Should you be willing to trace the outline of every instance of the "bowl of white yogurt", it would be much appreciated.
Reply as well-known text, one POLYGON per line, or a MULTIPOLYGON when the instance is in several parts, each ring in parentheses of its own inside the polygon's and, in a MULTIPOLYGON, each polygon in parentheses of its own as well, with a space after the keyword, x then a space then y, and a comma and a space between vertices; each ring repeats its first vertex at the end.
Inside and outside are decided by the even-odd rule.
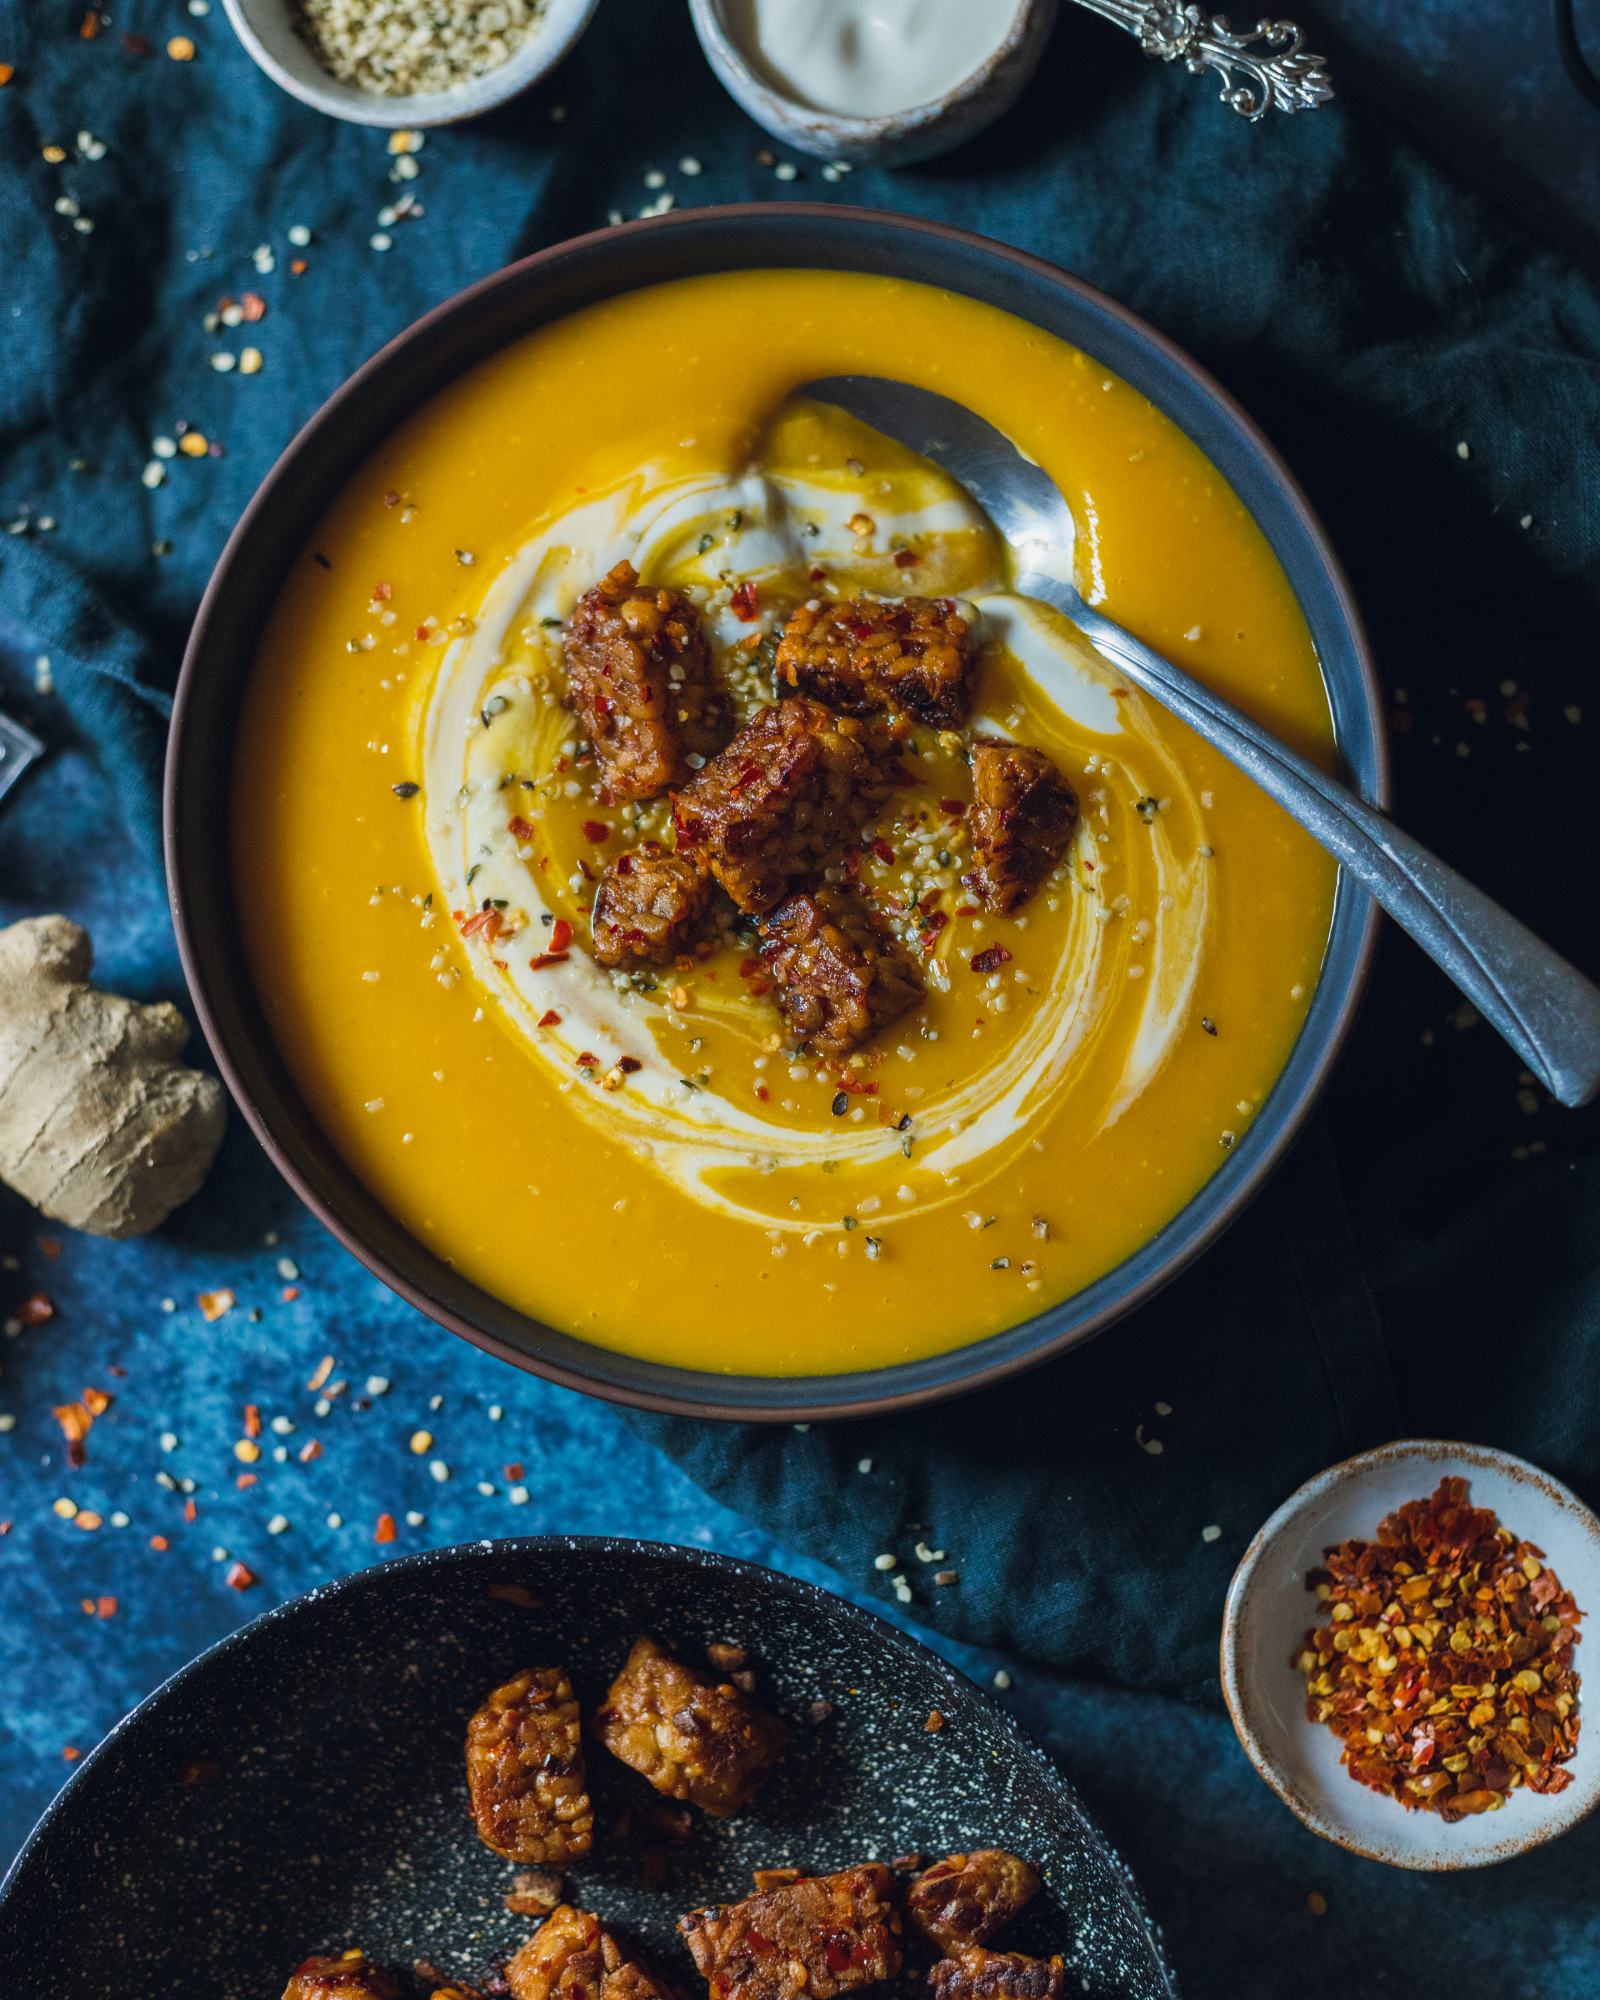
POLYGON ((707 59, 729 92, 750 116, 789 147, 831 160, 904 164, 950 150, 1002 116, 1033 75, 1056 17, 1058 0, 690 0, 691 17, 707 59))

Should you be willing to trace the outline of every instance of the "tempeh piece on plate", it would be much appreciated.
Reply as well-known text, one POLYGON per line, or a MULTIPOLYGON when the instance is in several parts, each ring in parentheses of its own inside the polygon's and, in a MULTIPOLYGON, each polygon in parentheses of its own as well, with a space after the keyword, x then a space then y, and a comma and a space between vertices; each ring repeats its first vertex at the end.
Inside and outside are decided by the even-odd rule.
POLYGON ((757 1894, 737 1904, 692 1911, 678 1925, 696 1965, 709 1984, 711 2000, 825 2000, 894 1978, 902 1965, 901 1925, 890 1871, 880 1863, 865 1863, 828 1875, 808 1877, 757 1894))
POLYGON ((950 1855, 930 1865, 915 1877, 906 1890, 906 1912, 913 1926, 943 1953, 953 1953, 966 1946, 988 1944, 1038 1893, 1041 1878, 1028 1862, 1004 1849, 990 1848, 950 1855))
POLYGON ((728 1817, 745 1807, 778 1760, 790 1733, 788 1727, 729 1681, 718 1681, 686 1665, 649 1636, 639 1637, 594 1719, 597 1734, 608 1750, 668 1797, 685 1801, 718 1818, 728 1817))
POLYGON ((315 1955, 304 1960, 291 1975, 282 2000, 400 2000, 400 1989, 395 1980, 378 1966, 358 1947, 341 1952, 315 1955))
POLYGON ((595 1914, 572 1905, 560 1905, 506 1964, 506 1977, 513 2000, 681 2000, 676 1988, 629 1952, 595 1914))
POLYGON ((1060 2000, 1065 1974, 1064 1960, 1057 1954, 1045 1959, 1018 1954, 992 1951, 970 1946, 934 1965, 928 1977, 934 2000, 1060 2000))
POLYGON ((470 1803, 478 1831, 485 1844, 514 1862, 558 1869, 590 1852, 594 1818, 587 1789, 579 1707, 567 1672, 556 1666, 528 1667, 491 1692, 467 1723, 466 1756, 470 1803))

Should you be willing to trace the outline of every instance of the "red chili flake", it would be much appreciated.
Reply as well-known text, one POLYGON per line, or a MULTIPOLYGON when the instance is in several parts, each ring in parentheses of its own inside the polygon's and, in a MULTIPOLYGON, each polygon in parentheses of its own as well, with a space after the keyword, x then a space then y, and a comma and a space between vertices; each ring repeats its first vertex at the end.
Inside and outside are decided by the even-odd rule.
POLYGON ((764 1084, 756 1084, 754 1094, 760 1102, 767 1102, 770 1097, 770 1089, 764 1084))
POLYGON ((251 1402, 244 1405, 243 1420, 244 1435, 250 1439, 260 1436, 262 1425, 259 1407, 251 1402))
POLYGON ((256 1585, 259 1579, 243 1562, 235 1561, 228 1570, 225 1579, 227 1586, 237 1591, 244 1591, 256 1585))
POLYGON ((920 898, 917 906, 924 916, 931 915, 940 903, 942 892, 939 888, 931 888, 920 898))
POLYGON ((491 907, 476 912, 460 921, 460 934, 465 939, 481 933, 486 943, 491 944, 497 939, 504 927, 503 917, 498 909, 491 907))
POLYGON ((393 592, 392 585, 386 581, 380 581, 374 585, 372 596, 375 602, 387 602, 392 598, 393 592))
POLYGON ((197 1304, 207 1322, 214 1322, 227 1314, 236 1303, 236 1295, 231 1288, 225 1287, 197 1295, 197 1304))
POLYGON ((79 29, 80 38, 87 41, 96 38, 100 32, 101 20, 97 11, 92 9, 85 13, 79 29))
POLYGON ((319 1440, 311 1439, 303 1446, 298 1454, 299 1462, 304 1463, 312 1462, 320 1458, 323 1454, 323 1446, 319 1440))
MULTIPOLYGON (((239 302, 244 320, 252 323, 257 322, 265 316, 268 310, 266 300, 258 293, 247 289, 242 295, 239 302)), ((387 586, 383 586, 385 593, 387 595, 387 586)))
POLYGON ((301 1294, 301 1288, 297 1285, 286 1285, 281 1290, 279 1295, 281 1303, 293 1303, 301 1294))
POLYGON ((384 1512, 379 1515, 374 1532, 374 1541, 379 1544, 392 1543, 397 1537, 398 1530, 396 1521, 392 1514, 384 1512))
POLYGON ((118 1608, 118 1598, 113 1595, 102 1595, 92 1601, 95 1615, 102 1619, 108 1619, 116 1615, 118 1608))
POLYGON ((103 1516, 91 1509, 80 1509, 73 1519, 73 1525, 79 1529, 88 1532, 97 1531, 103 1524, 103 1516))
POLYGON ((612 829, 608 823, 590 819, 584 819, 581 829, 584 837, 593 844, 603 844, 611 838, 612 829))
POLYGON ((619 1057, 617 1068, 625 1074, 635 1074, 643 1067, 641 1060, 627 1055, 619 1057))
POLYGON ((880 1087, 877 1081, 866 1081, 860 1078, 856 1072, 844 1070, 838 1073, 837 1081, 840 1090, 851 1095, 876 1095, 880 1087))
POLYGON ((823 567, 813 567, 809 573, 809 580, 816 582, 827 579, 828 571, 823 567))
POLYGON ((930 1710, 925 1722, 924 1727, 926 1732, 935 1734, 941 1732, 945 1726, 946 1719, 942 1711, 936 1708, 930 1710))
POLYGON ((515 815, 508 822, 508 830, 517 841, 522 842, 530 840, 534 837, 534 828, 522 815, 515 815))
POLYGON ((546 969, 553 965, 568 962, 570 954, 565 951, 551 951, 535 955, 529 960, 530 969, 536 972, 546 969))
POLYGON ((938 937, 949 921, 948 914, 942 910, 934 910, 926 918, 923 928, 921 940, 924 951, 931 952, 935 947, 938 937))
POLYGON ((955 915, 959 918, 967 918, 977 914, 977 906, 969 903, 963 903, 956 908, 955 915))
POLYGON ((940 800, 940 810, 950 816, 959 818, 964 815, 967 808, 963 801, 952 799, 940 800))
POLYGON ((504 1477, 511 1482, 519 1482, 524 1478, 525 1466, 519 1462, 514 1462, 506 1465, 503 1469, 504 1477))
POLYGON ((921 558, 917 553, 908 549, 896 551, 893 560, 895 566, 903 570, 919 566, 921 558))
POLYGON ((432 635, 432 627, 430 622, 425 622, 415 628, 414 636, 416 641, 420 643, 425 643, 429 641, 432 635))
POLYGON ((308 261, 302 257, 291 260, 289 267, 291 274, 296 276, 303 275, 308 268, 308 261))
POLYGON ((537 1025, 542 1028, 560 1024, 562 1017, 558 1011, 552 1008, 547 1010, 540 1016, 537 1025))
POLYGON ((49 1297, 42 1291, 36 1291, 19 1302, 12 1315, 22 1327, 33 1327, 46 1323, 55 1317, 55 1307, 49 1297))
POLYGON ((885 865, 893 865, 896 857, 894 850, 888 841, 881 836, 875 836, 871 843, 871 850, 878 860, 885 865))
POLYGON ((1490 1511, 1470 1506, 1466 1480, 1443 1478, 1431 1498, 1408 1501, 1380 1523, 1374 1541, 1351 1540, 1328 1550, 1306 1581, 1317 1593, 1328 1622, 1309 1631, 1294 1663, 1307 1678, 1306 1716, 1328 1725, 1342 1741, 1341 1761, 1353 1778, 1409 1808, 1436 1811, 1447 1823, 1501 1808, 1516 1789, 1555 1794, 1572 1782, 1566 1765, 1577 1749, 1579 1676, 1573 1662, 1582 1612, 1533 1544, 1517 1540, 1490 1511))
POLYGON ((149 1545, 151 1549, 160 1552, 166 1552, 170 1547, 170 1540, 164 1535, 157 1534, 149 1537, 149 1545))
POLYGON ((738 618, 745 622, 752 622, 760 616, 759 592, 756 585, 748 580, 739 584, 730 597, 730 607, 738 618))
POLYGON ((80 1749, 76 1746, 69 1744, 63 1746, 61 1754, 65 1761, 74 1762, 78 1760, 82 1754, 80 1749))
POLYGON ((548 942, 549 953, 564 953, 572 941, 573 927, 570 922, 564 919, 558 919, 553 922, 548 942))
POLYGON ((191 1498, 186 1500, 183 1509, 183 1520, 190 1525, 198 1519, 198 1508, 196 1502, 191 1498))
POLYGON ((242 1491, 247 1490, 257 1484, 257 1475, 253 1473, 242 1473, 237 1476, 235 1481, 236 1489, 242 1491))
POLYGON ((973 955, 969 961, 972 971, 982 974, 987 974, 997 970, 1004 964, 1012 960, 1013 955, 1005 946, 997 943, 986 948, 973 955))
POLYGON ((60 1257, 63 1246, 61 1240, 50 1236, 41 1236, 38 1240, 38 1246, 41 1252, 47 1259, 54 1261, 60 1257))
POLYGON ((586 1067, 591 1068, 598 1067, 598 1058, 591 1052, 585 1051, 579 1053, 576 1059, 576 1066, 582 1068, 586 1067))

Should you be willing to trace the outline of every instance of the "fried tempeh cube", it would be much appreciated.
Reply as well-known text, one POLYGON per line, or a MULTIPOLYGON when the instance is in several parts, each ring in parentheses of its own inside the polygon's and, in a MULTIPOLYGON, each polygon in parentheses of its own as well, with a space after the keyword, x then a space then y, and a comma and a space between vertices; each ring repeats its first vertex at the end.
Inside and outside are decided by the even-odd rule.
POLYGON ((899 942, 854 895, 839 888, 825 887, 788 896, 761 924, 760 953, 774 979, 776 1003, 810 1055, 844 1055, 920 1001, 923 991, 917 971, 899 942))
POLYGON ((614 858, 604 872, 593 904, 592 925, 595 959, 604 966, 668 965, 690 949, 714 886, 701 867, 657 842, 646 840, 614 858))
POLYGON ((788 1727, 729 1682, 717 1682, 682 1663, 650 1636, 638 1637, 593 1722, 606 1748, 667 1797, 686 1801, 721 1819, 745 1807, 778 1760, 789 1735, 788 1727))
POLYGON ((513 2000, 680 2000, 676 1988, 629 1952, 595 1914, 571 1905, 561 1905, 506 1964, 506 1976, 513 2000))
POLYGON ((822 2000, 896 1977, 902 1962, 901 1926, 890 1871, 880 1863, 864 1863, 833 1874, 808 1878, 757 1894, 737 1904, 693 1911, 679 1920, 679 1929, 710 1990, 711 2000, 822 2000))
POLYGON ((966 879, 986 908, 1004 915, 1017 909, 1065 852, 1078 818, 1078 799, 1046 753, 993 738, 978 738, 971 751, 975 802, 968 822, 977 867, 966 879))
POLYGON ((379 1967, 358 1947, 341 1952, 308 1957, 292 1972, 282 2000, 400 2000, 400 1988, 394 1979, 379 1967))
POLYGON ((647 798, 686 777, 688 756, 710 757, 728 740, 734 722, 730 697, 715 675, 695 605, 682 591, 642 585, 632 563, 624 561, 579 598, 562 639, 571 699, 593 747, 606 787, 619 798, 647 798))
POLYGON ((939 1962, 929 1972, 929 1984, 935 2000, 1059 2000, 1064 1980, 1064 1960, 1058 1955, 1043 1959, 1012 1953, 994 1952, 972 1945, 939 1962))
POLYGON ((877 710, 906 712, 938 728, 959 728, 970 706, 971 627, 953 600, 912 597, 888 601, 858 596, 835 601, 800 605, 787 622, 774 659, 777 680, 842 712, 861 715, 877 710))
POLYGON ((579 1707, 568 1674, 555 1666, 527 1668, 490 1693, 467 1723, 466 1758, 471 1809, 483 1843, 514 1862, 559 1868, 589 1852, 594 1817, 586 1787, 579 1707))
POLYGON ((607 1972, 607 1955, 620 1965, 622 1955, 596 1915, 572 1905, 561 1904, 507 1962, 506 1975, 514 2000, 595 2000, 599 2000, 607 1972))
POLYGON ((678 852, 702 858, 740 909, 757 915, 773 907, 795 879, 815 873, 876 813, 904 771, 877 753, 859 720, 837 716, 813 700, 789 697, 758 710, 725 748, 674 797, 678 852))
POLYGON ((932 1864, 916 1876, 906 1889, 905 1906, 910 1921, 941 1953, 956 1953, 963 1947, 988 1944, 1033 1899, 1040 1887, 1040 1877, 1029 1863, 1008 1851, 991 1848, 951 1855, 932 1864))

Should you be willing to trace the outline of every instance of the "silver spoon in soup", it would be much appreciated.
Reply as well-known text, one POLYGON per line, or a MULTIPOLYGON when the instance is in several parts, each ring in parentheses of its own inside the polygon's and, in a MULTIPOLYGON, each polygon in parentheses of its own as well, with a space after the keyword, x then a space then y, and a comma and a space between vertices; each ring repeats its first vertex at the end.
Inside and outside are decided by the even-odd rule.
POLYGON ((1057 485, 1004 434, 953 399, 880 376, 839 376, 808 382, 799 393, 833 405, 944 469, 972 495, 1013 553, 1018 591, 1053 607, 1075 625, 1097 652, 1249 776, 1338 861, 1440 966, 1556 1099, 1570 1107, 1587 1103, 1600 1089, 1600 989, 1511 915, 1363 800, 1195 678, 1151 649, 1083 597, 1075 580, 1075 516, 1057 485))

